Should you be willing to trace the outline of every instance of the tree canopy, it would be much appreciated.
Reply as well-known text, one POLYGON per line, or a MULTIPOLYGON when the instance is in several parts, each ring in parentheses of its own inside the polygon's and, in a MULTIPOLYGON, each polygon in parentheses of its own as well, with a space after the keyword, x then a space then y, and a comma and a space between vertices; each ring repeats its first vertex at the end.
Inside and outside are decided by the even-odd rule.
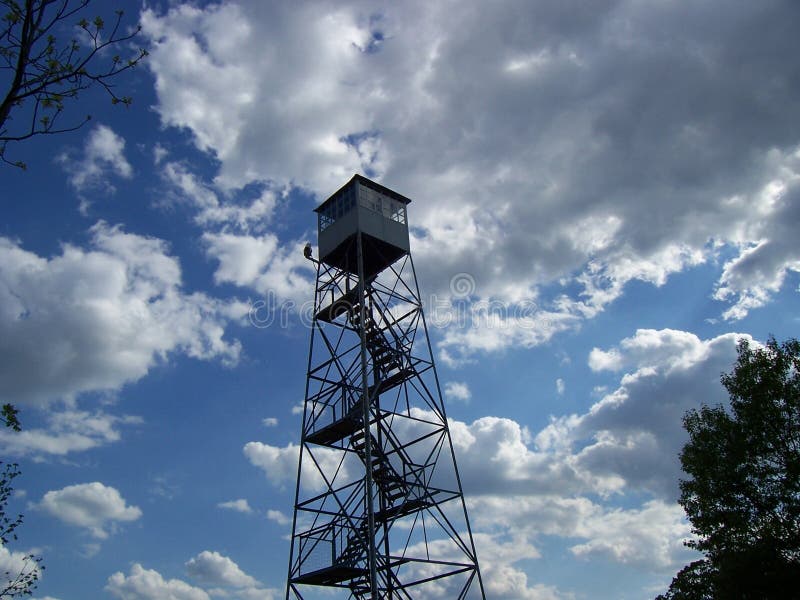
POLYGON ((690 436, 679 457, 687 478, 680 482, 680 501, 697 537, 686 544, 703 553, 704 557, 681 570, 673 580, 667 593, 657 600, 736 598, 743 600, 800 598, 800 342, 793 339, 780 344, 772 337, 764 347, 752 347, 746 339, 739 342, 737 359, 733 371, 720 379, 730 395, 730 408, 704 406, 685 415, 683 423, 690 436))

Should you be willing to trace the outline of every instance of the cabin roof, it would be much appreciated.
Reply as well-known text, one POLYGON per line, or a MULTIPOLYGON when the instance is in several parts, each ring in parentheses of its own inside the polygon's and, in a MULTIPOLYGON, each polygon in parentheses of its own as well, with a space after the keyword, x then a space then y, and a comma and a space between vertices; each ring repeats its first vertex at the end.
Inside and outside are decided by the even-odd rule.
POLYGON ((412 200, 388 188, 359 174, 354 174, 352 178, 345 184, 318 206, 314 211, 319 213, 321 211, 336 198, 337 195, 343 190, 354 183, 357 182, 397 201, 407 204, 412 200))

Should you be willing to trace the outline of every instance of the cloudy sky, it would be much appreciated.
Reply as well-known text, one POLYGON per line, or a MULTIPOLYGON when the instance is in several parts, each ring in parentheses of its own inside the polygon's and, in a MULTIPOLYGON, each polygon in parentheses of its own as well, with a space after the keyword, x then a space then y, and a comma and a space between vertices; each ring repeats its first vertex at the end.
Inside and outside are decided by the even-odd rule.
POLYGON ((300 248, 317 237, 313 208, 358 171, 410 197, 411 240, 488 597, 511 600, 646 599, 664 590, 675 572, 694 557, 681 543, 692 533, 676 501, 682 413, 700 404, 726 401, 718 376, 733 364, 736 339, 800 336, 800 61, 800 4, 793 0, 723 1, 624 0, 497 2, 136 2, 123 2, 128 25, 139 21, 150 56, 132 75, 118 81, 120 91, 135 98, 131 108, 112 107, 100 93, 86 92, 71 117, 94 116, 80 131, 8 146, 7 157, 27 162, 29 169, 0 168, 0 400, 20 407, 24 432, 0 432, 3 459, 21 463, 10 510, 26 513, 19 540, 0 549, 0 573, 19 564, 25 552, 41 554, 47 567, 35 596, 40 600, 99 598, 130 600, 270 599, 283 597, 309 331, 299 314, 313 293, 312 274, 300 248))

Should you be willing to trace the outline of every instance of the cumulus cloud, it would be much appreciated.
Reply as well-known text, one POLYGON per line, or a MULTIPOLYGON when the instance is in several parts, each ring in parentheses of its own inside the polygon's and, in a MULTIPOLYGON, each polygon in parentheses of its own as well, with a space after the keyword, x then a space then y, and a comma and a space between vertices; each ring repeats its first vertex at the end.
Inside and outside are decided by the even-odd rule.
MULTIPOLYGON (((259 442, 248 442, 243 449, 245 456, 253 466, 260 468, 265 474, 268 480, 275 485, 282 486, 296 481, 298 460, 300 447, 291 443, 282 448, 259 442)), ((310 461, 303 470, 303 479, 301 483, 310 489, 319 490, 324 488, 325 484, 322 473, 329 477, 334 473, 343 480, 347 480, 348 475, 347 462, 348 457, 341 452, 328 448, 316 448, 314 454, 315 459, 319 465, 319 469, 311 467, 310 461)))
POLYGON ((694 554, 686 549, 683 542, 691 536, 690 528, 679 505, 658 500, 647 501, 640 508, 622 508, 604 505, 581 496, 570 497, 545 495, 509 496, 491 495, 471 499, 469 503, 470 512, 478 528, 494 531, 496 536, 510 536, 525 540, 543 540, 550 535, 573 540, 569 548, 571 553, 580 558, 598 557, 616 563, 632 565, 656 572, 670 572, 684 563, 694 554))
POLYGON ((692 333, 668 330, 641 330, 608 350, 594 349, 588 360, 593 369, 628 370, 621 376, 619 386, 612 391, 605 391, 586 413, 553 417, 549 425, 532 436, 517 422, 507 418, 481 417, 470 424, 451 421, 451 434, 459 459, 459 466, 466 489, 471 493, 488 494, 503 490, 509 493, 612 494, 631 489, 648 492, 669 501, 675 501, 680 470, 677 455, 686 438, 682 425, 683 413, 703 403, 725 402, 725 392, 719 381, 719 373, 730 369, 736 355, 737 334, 726 334, 704 341, 692 333))
POLYGON ((183 163, 167 162, 162 169, 162 177, 178 199, 187 202, 195 211, 194 221, 201 227, 221 226, 246 232, 263 230, 270 221, 277 204, 278 197, 275 190, 260 186, 260 194, 253 198, 240 198, 243 194, 226 193, 217 189, 213 184, 205 183, 183 163))
POLYGON ((284 526, 289 524, 293 521, 289 517, 280 511, 271 509, 269 509, 266 514, 267 518, 272 521, 273 521, 279 525, 284 526))
POLYGON ((72 399, 81 392, 115 390, 146 375, 148 370, 174 352, 203 360, 219 359, 226 364, 235 364, 241 351, 239 341, 225 339, 225 326, 246 314, 246 307, 236 302, 221 302, 202 293, 187 293, 182 289, 180 266, 163 241, 126 232, 99 221, 91 230, 91 246, 87 249, 65 244, 60 255, 46 258, 24 249, 19 243, 0 237, 0 399, 17 403, 43 404, 56 399, 72 399))
POLYGON ((129 575, 119 572, 114 573, 108 578, 105 590, 121 600, 212 600, 207 592, 200 588, 195 587, 181 580, 175 579, 165 580, 158 571, 146 569, 139 563, 134 563, 131 567, 129 575))
POLYGON ((100 187, 107 191, 114 191, 113 187, 108 180, 110 175, 115 175, 128 179, 132 177, 133 169, 124 154, 125 140, 106 125, 98 124, 88 134, 82 157, 75 160, 69 153, 60 155, 59 160, 70 175, 68 180, 79 192, 91 187, 100 187))
POLYGON ((118 441, 121 437, 119 425, 137 425, 143 423, 141 418, 129 415, 115 416, 99 411, 93 412, 74 410, 48 411, 48 427, 27 429, 17 432, 12 432, 5 429, 0 430, 0 445, 5 455, 34 455, 49 454, 62 456, 72 452, 80 452, 102 445, 118 441))
POLYGON ((95 538, 106 539, 110 532, 114 532, 119 523, 135 521, 141 517, 142 512, 137 506, 128 506, 117 489, 98 482, 67 486, 59 490, 48 491, 35 507, 67 524, 87 529, 95 538))
POLYGON ((633 337, 623 339, 618 346, 607 351, 594 347, 590 353, 588 363, 591 369, 595 371, 609 370, 616 371, 626 368, 645 369, 649 367, 659 367, 667 371, 680 370, 705 359, 710 349, 707 344, 702 343, 697 336, 689 332, 669 329, 658 330, 646 329, 638 329, 633 337))
POLYGON ((483 300, 479 300, 464 307, 465 321, 461 324, 450 324, 445 321, 446 326, 438 343, 441 359, 450 366, 457 367, 472 361, 475 353, 480 352, 486 353, 502 351, 512 348, 531 348, 546 342, 558 333, 576 328, 583 317, 574 307, 565 305, 555 310, 544 310, 538 307, 524 304, 501 303, 502 311, 493 310, 492 303, 483 300))
POLYGON ((186 570, 190 577, 203 583, 212 586, 253 587, 258 585, 257 580, 243 572, 231 559, 216 552, 204 551, 186 563, 186 570))
POLYGON ((290 300, 294 302, 294 306, 299 306, 313 298, 312 264, 303 257, 302 249, 304 245, 304 241, 296 241, 290 244, 281 246, 277 237, 271 233, 260 236, 240 235, 225 233, 205 233, 202 238, 207 247, 207 255, 218 261, 218 266, 214 274, 214 280, 218 283, 232 283, 236 285, 253 289, 272 300, 280 302, 290 300))
POLYGON ((155 73, 159 102, 157 107, 163 123, 189 129, 198 147, 217 154, 223 165, 216 182, 226 187, 240 187, 249 181, 272 179, 284 185, 305 172, 299 183, 334 191, 344 178, 375 163, 380 148, 360 107, 343 101, 343 97, 358 98, 363 77, 352 60, 370 40, 353 9, 326 12, 313 5, 282 7, 251 3, 244 5, 229 3, 202 9, 187 5, 175 7, 163 16, 148 8, 141 15, 142 24, 153 45, 151 70, 155 73), (271 81, 271 89, 282 88, 281 95, 270 94, 270 102, 264 103, 262 82, 271 81), (243 45, 255 49, 262 59, 250 61, 239 51, 243 45), (262 35, 261 23, 269 23, 282 33, 277 37, 262 35), (247 148, 258 143, 259 155, 248 156, 247 148), (265 162, 274 166, 271 174, 263 171, 265 162), (228 97, 224 104, 213 99, 222 96, 228 97), (307 41, 303 44, 290 42, 302 38, 307 41), (238 40, 235 44, 229 42, 231 34, 238 40), (342 129, 342 117, 349 123, 342 129))
POLYGON ((450 382, 445 383, 444 390, 444 394, 446 398, 459 401, 467 402, 471 397, 471 392, 467 384, 463 382, 450 381, 450 382))
POLYGON ((607 510, 599 519, 588 519, 582 523, 577 532, 582 537, 588 538, 586 542, 574 545, 569 549, 578 557, 600 556, 624 564, 633 564, 670 571, 683 563, 688 553, 683 542, 690 537, 690 525, 686 522, 683 511, 678 505, 665 503, 660 501, 649 501, 640 509, 619 509, 607 510))
MULTIPOLYGON (((502 540, 495 536, 479 533, 474 535, 475 546, 479 549, 479 557, 484 588, 487 597, 509 600, 566 600, 574 596, 561 593, 556 587, 539 584, 529 584, 527 576, 524 571, 515 566, 517 562, 540 558, 540 552, 523 536, 513 536, 502 540)), ((457 597, 466 581, 462 577, 455 576, 430 583, 419 590, 416 597, 428 600, 442 600, 457 597)), ((424 547, 415 543, 408 549, 411 554, 427 553, 434 560, 453 560, 458 558, 451 554, 452 546, 444 540, 438 539, 428 539, 424 547)), ((414 576, 420 578, 433 576, 435 569, 430 570, 422 565, 410 565, 410 569, 414 576)), ((479 589, 478 583, 474 580, 465 598, 477 598, 479 589)))
POLYGON ((521 536, 516 536, 503 542, 492 536, 478 533, 475 537, 475 544, 480 550, 479 556, 482 576, 487 597, 511 600, 568 600, 573 596, 561 592, 556 587, 542 584, 529 583, 526 573, 514 565, 520 561, 540 558, 540 552, 527 540, 521 536))
POLYGON ((263 470, 269 480, 273 483, 278 485, 290 482, 296 477, 297 462, 299 455, 299 446, 290 443, 285 448, 280 448, 259 442, 248 442, 243 449, 244 454, 251 464, 263 470))
POLYGON ((424 290, 440 292, 453 273, 469 272, 479 284, 477 298, 511 303, 536 297, 543 326, 505 336, 485 327, 452 335, 444 341, 451 357, 458 346, 489 352, 515 345, 534 346, 598 313, 622 294, 628 281, 639 280, 659 287, 673 274, 714 259, 723 247, 734 255, 723 268, 714 294, 729 305, 723 316, 734 320, 767 303, 798 267, 796 194, 800 124, 785 120, 798 95, 794 66, 786 57, 797 55, 800 44, 787 28, 797 9, 791 2, 692 5, 603 2, 580 8, 542 4, 477 5, 455 11, 438 4, 411 2, 379 8, 359 2, 284 7, 242 0, 203 7, 176 5, 164 12, 146 9, 141 20, 153 49, 148 65, 157 79, 157 110, 164 124, 187 130, 197 146, 220 160, 216 186, 238 189, 250 182, 307 189, 324 198, 355 171, 364 171, 417 201, 409 207, 414 249, 424 290))
POLYGON ((580 418, 565 418, 558 421, 558 433, 554 434, 555 424, 533 438, 528 430, 512 419, 488 416, 477 419, 470 424, 455 420, 449 420, 450 430, 458 461, 458 465, 465 492, 472 495, 497 494, 545 494, 552 493, 569 495, 582 493, 611 494, 625 487, 625 480, 615 471, 594 471, 581 464, 579 455, 572 449, 577 437, 573 429, 580 418))
POLYGON ((236 563, 229 558, 216 552, 204 551, 186 562, 186 569, 190 577, 200 582, 204 587, 196 587, 179 579, 165 579, 157 570, 145 569, 140 563, 133 563, 128 576, 119 571, 109 577, 105 590, 122 600, 209 600, 220 597, 241 600, 272 600, 277 597, 276 590, 262 587, 256 580, 242 571, 236 563))
POLYGON ((594 349, 589 359, 594 368, 628 368, 618 388, 606 395, 572 424, 570 436, 594 439, 577 454, 578 465, 599 475, 613 473, 622 476, 631 486, 644 488, 671 500, 677 497, 677 481, 680 472, 677 455, 687 438, 682 426, 682 416, 689 409, 698 407, 701 402, 711 404, 726 402, 726 395, 719 379, 720 373, 730 370, 736 356, 736 342, 745 335, 726 334, 704 341, 690 333, 672 330, 638 330, 635 335, 622 341, 618 346, 607 351, 594 349))
POLYGON ((791 240, 800 223, 800 149, 793 156, 791 169, 787 168, 782 180, 778 179, 766 185, 758 202, 770 216, 769 226, 758 232, 762 237, 750 236, 740 244, 740 253, 725 264, 714 295, 718 300, 733 301, 733 305, 722 314, 727 320, 736 320, 745 317, 749 311, 768 304, 772 296, 780 290, 790 272, 800 272, 800 252, 791 240))

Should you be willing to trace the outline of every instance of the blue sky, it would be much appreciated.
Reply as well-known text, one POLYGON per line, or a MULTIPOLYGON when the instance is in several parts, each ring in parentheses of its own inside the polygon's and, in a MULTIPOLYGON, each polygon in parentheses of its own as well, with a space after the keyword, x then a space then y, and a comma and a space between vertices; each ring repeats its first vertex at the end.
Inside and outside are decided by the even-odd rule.
POLYGON ((0 549, 0 572, 33 550, 47 565, 35 599, 185 600, 283 598, 309 331, 299 313, 312 298, 314 282, 301 246, 316 239, 315 206, 359 171, 408 196, 413 250, 487 592, 496 599, 639 599, 655 597, 693 556, 682 544, 691 532, 676 501, 682 413, 700 404, 726 401, 718 376, 732 366, 737 338, 793 337, 799 334, 800 212, 800 42, 793 31, 800 7, 793 1, 679 3, 662 1, 545 2, 231 2, 124 2, 127 23, 141 22, 150 57, 118 86, 135 100, 130 108, 112 107, 100 93, 87 92, 71 115, 93 114, 92 122, 76 132, 9 146, 8 157, 27 162, 28 170, 0 169, 0 400, 20 407, 23 433, 0 432, 3 458, 22 465, 11 509, 26 513, 19 540, 0 549))

